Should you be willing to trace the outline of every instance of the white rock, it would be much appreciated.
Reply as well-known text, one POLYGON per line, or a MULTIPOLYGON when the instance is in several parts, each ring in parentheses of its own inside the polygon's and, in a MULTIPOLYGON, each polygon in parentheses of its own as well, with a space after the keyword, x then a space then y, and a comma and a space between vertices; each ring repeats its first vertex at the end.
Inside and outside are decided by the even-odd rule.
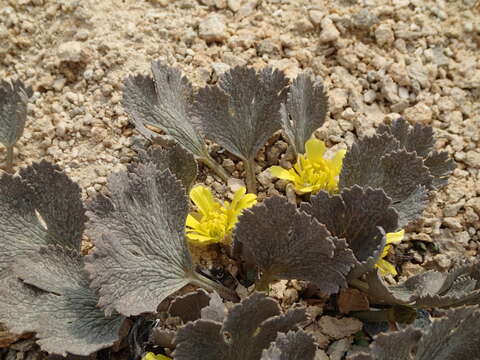
POLYGON ((315 10, 309 10, 309 17, 311 22, 315 25, 320 25, 324 15, 324 13, 318 10, 313 9, 315 10))
POLYGON ((61 44, 57 50, 57 55, 60 61, 78 62, 82 62, 86 59, 86 55, 83 43, 76 41, 70 41, 61 44))
POLYGON ((351 341, 352 340, 347 339, 344 339, 336 341, 329 346, 328 351, 327 351, 330 358, 330 360, 341 360, 350 347, 351 341))
POLYGON ((418 122, 423 124, 427 124, 431 123, 433 113, 430 107, 423 103, 419 103, 414 106, 406 109, 403 114, 406 120, 414 122, 418 122))
POLYGON ((475 168, 480 168, 480 153, 479 151, 471 150, 466 153, 465 163, 469 166, 475 168))
POLYGON ((227 184, 230 190, 230 191, 235 192, 241 188, 241 187, 245 187, 245 184, 243 180, 231 177, 230 179, 229 177, 227 184))
POLYGON ((273 177, 269 169, 266 169, 256 176, 261 185, 266 188, 273 182, 273 177))
POLYGON ((330 18, 324 18, 321 22, 322 31, 321 32, 319 37, 319 41, 322 43, 326 43, 335 41, 339 38, 340 34, 330 18))
POLYGON ((374 102, 376 98, 376 92, 372 89, 370 89, 366 91, 363 96, 364 100, 365 103, 370 104, 374 102))
POLYGON ((219 42, 223 41, 227 38, 227 34, 226 27, 223 17, 217 14, 212 14, 207 17, 202 21, 200 22, 199 27, 199 37, 203 39, 208 42, 213 42, 217 41, 219 42))
POLYGON ((330 90, 329 99, 329 107, 332 114, 334 114, 341 113, 348 103, 348 94, 347 90, 339 88, 336 88, 331 91, 330 90))
POLYGON ((327 335, 334 339, 341 339, 349 336, 361 330, 363 325, 363 324, 360 320, 353 318, 345 317, 340 319, 330 316, 323 316, 319 321, 319 325, 323 334, 327 335))
POLYGON ((232 11, 235 12, 236 12, 240 9, 241 5, 241 0, 228 0, 227 3, 228 8, 232 11))
POLYGON ((323 350, 319 349, 318 349, 315 354, 315 356, 314 360, 330 360, 330 359, 326 353, 323 350))
POLYGON ((393 30, 389 24, 380 24, 375 31, 375 38, 378 45, 381 46, 387 45, 389 46, 393 43, 395 39, 393 30))
POLYGON ((398 91, 398 87, 391 77, 387 75, 383 78, 381 82, 382 88, 381 87, 382 93, 389 102, 394 103, 398 102, 399 100, 398 91))

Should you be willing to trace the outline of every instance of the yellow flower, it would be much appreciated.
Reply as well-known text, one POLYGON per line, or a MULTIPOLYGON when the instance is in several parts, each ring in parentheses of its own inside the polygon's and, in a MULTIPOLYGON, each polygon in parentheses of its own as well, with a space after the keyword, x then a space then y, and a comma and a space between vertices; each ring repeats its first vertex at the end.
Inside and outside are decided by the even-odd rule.
POLYGON ((158 355, 153 354, 155 353, 149 352, 147 353, 146 353, 142 359, 143 360, 172 360, 172 359, 166 356, 160 354, 158 355))
POLYGON ((386 234, 386 245, 383 250, 381 257, 375 265, 379 270, 381 275, 385 276, 391 273, 393 276, 398 275, 394 265, 383 259, 388 255, 389 251, 393 244, 399 244, 403 239, 405 233, 403 229, 400 231, 386 234))
POLYGON ((325 143, 315 138, 311 138, 305 143, 306 154, 298 156, 297 162, 292 169, 287 170, 279 166, 274 166, 269 169, 273 176, 293 182, 296 192, 300 194, 310 193, 316 193, 321 190, 326 190, 331 193, 338 191, 338 177, 342 168, 342 162, 347 150, 340 150, 336 152, 332 159, 325 159, 323 156, 326 150, 325 143))
POLYGON ((231 232, 237 221, 239 216, 243 210, 252 206, 256 203, 256 195, 252 194, 246 194, 246 190, 244 186, 235 192, 232 202, 226 202, 222 205, 219 201, 215 200, 209 188, 201 186, 197 186, 190 191, 190 198, 198 208, 198 212, 192 213, 187 216, 186 227, 187 238, 195 243, 204 245, 223 241, 231 232))

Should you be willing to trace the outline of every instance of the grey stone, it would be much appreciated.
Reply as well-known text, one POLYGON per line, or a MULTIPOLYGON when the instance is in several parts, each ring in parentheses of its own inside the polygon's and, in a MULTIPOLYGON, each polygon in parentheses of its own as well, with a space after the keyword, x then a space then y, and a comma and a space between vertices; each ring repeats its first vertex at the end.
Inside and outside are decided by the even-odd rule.
POLYGON ((207 16, 204 20, 200 22, 199 27, 199 37, 203 39, 207 42, 214 42, 216 41, 221 42, 227 39, 227 35, 226 26, 223 17, 217 14, 212 14, 207 16))

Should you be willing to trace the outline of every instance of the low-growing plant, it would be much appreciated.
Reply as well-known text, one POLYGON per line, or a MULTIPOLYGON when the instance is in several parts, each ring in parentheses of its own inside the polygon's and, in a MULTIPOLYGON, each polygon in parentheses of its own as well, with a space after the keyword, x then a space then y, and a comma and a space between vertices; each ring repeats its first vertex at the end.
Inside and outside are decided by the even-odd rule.
POLYGON ((9 82, 2 80, 0 83, 0 142, 6 147, 6 171, 11 173, 13 164, 14 146, 23 133, 27 116, 27 107, 28 99, 32 94, 32 90, 30 87, 26 87, 22 81, 16 80, 9 82))
POLYGON ((367 295, 373 310, 356 313, 361 319, 413 322, 419 308, 451 308, 428 329, 408 328, 397 333, 379 335, 367 351, 353 355, 352 359, 435 359, 453 359, 463 355, 479 356, 480 349, 464 334, 478 322, 480 298, 480 261, 465 262, 448 273, 429 271, 395 285, 388 285, 382 277, 387 274, 396 275, 395 265, 384 259, 389 250, 403 238, 404 228, 419 218, 428 200, 445 182, 454 165, 445 153, 435 152, 432 128, 408 124, 403 118, 379 127, 375 135, 358 139, 333 162, 338 171, 326 181, 316 181, 326 174, 325 144, 309 137, 326 117, 326 97, 320 84, 303 74, 290 85, 282 72, 266 69, 258 71, 243 67, 234 68, 220 78, 219 84, 196 91, 180 72, 155 61, 152 67, 154 78, 142 76, 129 77, 125 83, 124 104, 138 129, 150 142, 137 148, 138 158, 125 170, 109 176, 106 192, 96 194, 84 208, 79 189, 58 167, 44 161, 21 169, 18 176, 3 174, 0 178, 0 320, 14 333, 35 332, 41 348, 49 353, 87 355, 127 339, 132 359, 219 360, 313 360, 317 349, 313 338, 303 330, 306 309, 295 306, 283 312, 276 301, 267 295, 275 280, 303 280, 326 296, 350 285, 367 295), (310 171, 301 195, 297 205, 278 195, 258 202, 255 195, 255 157, 260 148, 282 127, 297 154, 303 165, 294 171, 310 171), (197 175, 196 159, 210 166, 221 178, 227 176, 208 152, 206 138, 214 141, 244 161, 248 190, 238 189, 231 202, 218 202, 206 186, 192 187, 197 175), (221 252, 239 271, 228 286, 194 261, 189 241, 198 246, 215 243, 211 250, 221 252), (80 242, 85 229, 95 247, 87 257, 80 256, 80 242), (454 348, 437 345, 447 333, 454 348), (183 295, 187 285, 200 288, 183 295), (246 294, 236 290, 251 284, 246 294), (193 210, 187 192, 197 208, 193 210), (176 328, 167 327, 178 319, 176 328), (159 135, 152 127, 165 132, 159 135))

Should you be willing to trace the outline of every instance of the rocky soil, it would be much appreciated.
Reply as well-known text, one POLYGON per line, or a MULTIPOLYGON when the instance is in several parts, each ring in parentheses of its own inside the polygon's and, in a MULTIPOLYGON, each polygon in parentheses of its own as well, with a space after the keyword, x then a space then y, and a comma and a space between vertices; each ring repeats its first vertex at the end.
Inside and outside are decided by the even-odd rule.
MULTIPOLYGON (((57 163, 83 188, 85 199, 103 189, 109 174, 125 167, 135 153, 130 149, 135 133, 121 105, 123 80, 128 74, 149 73, 149 63, 156 58, 178 67, 197 85, 215 82, 219 74, 237 65, 245 64, 258 68, 269 65, 284 70, 291 79, 306 68, 323 78, 329 96, 330 110, 326 124, 316 134, 335 149, 349 145, 355 137, 371 133, 380 122, 402 116, 409 121, 432 125, 439 140, 437 146, 450 152, 458 165, 448 186, 439 192, 420 223, 408 229, 407 240, 396 248, 396 263, 402 263, 402 278, 430 268, 447 270, 460 258, 477 255, 480 245, 480 2, 476 0, 205 0, 103 0, 0 0, 0 79, 19 77, 35 89, 26 130, 16 149, 16 168, 43 158, 57 163)), ((324 352, 318 359, 340 360, 347 351, 359 326, 356 319, 325 316, 314 324, 314 333, 324 352)), ((260 198, 284 191, 285 182, 271 178, 265 169, 274 164, 292 162, 287 143, 279 135, 258 156, 260 198)), ((225 185, 205 169, 200 179, 214 189, 220 197, 229 198, 239 182, 234 180, 225 185)), ((0 359, 40 359, 38 351, 28 351, 28 339, 0 353, 0 359)), ((242 178, 242 164, 213 145, 212 150, 233 177, 242 178)), ((299 297, 294 283, 279 285, 279 297, 286 301, 294 301, 299 297)), ((0 159, 4 159, 4 149, 0 147, 0 159)))

